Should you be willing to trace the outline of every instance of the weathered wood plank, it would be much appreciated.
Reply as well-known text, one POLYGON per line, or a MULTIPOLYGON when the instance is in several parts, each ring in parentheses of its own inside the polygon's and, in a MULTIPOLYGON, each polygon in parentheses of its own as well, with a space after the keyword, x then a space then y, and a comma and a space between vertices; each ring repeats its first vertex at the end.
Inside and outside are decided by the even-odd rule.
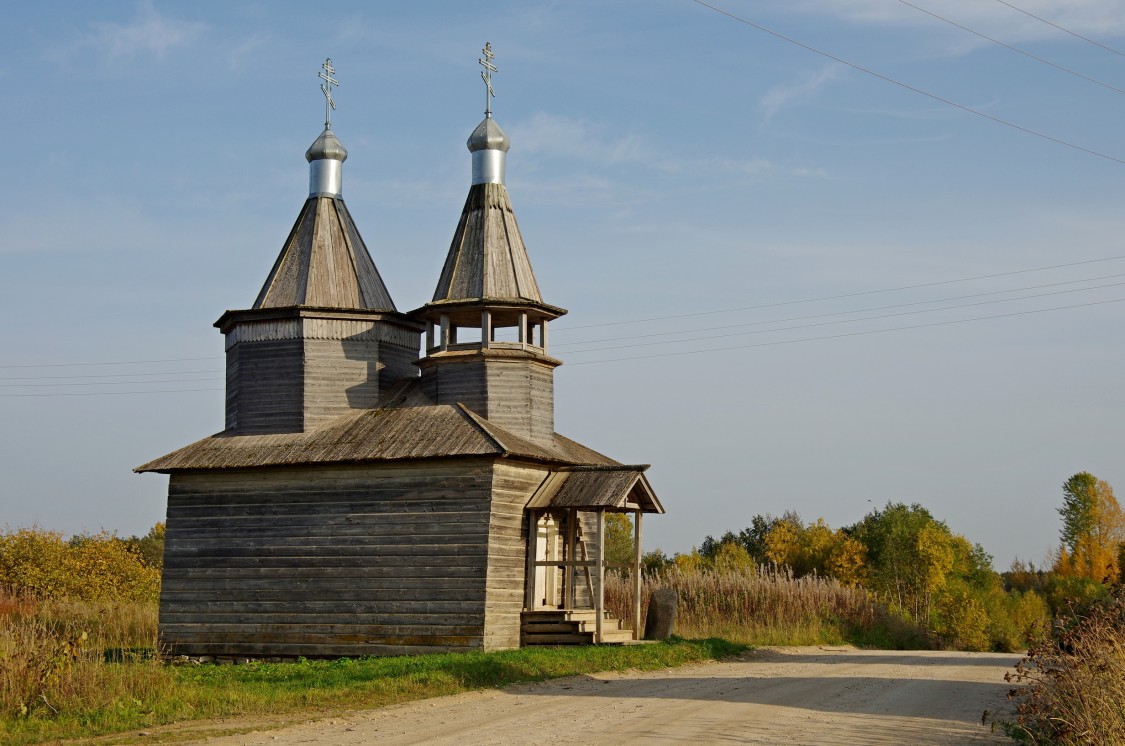
POLYGON ((252 657, 305 657, 311 659, 368 656, 387 656, 410 655, 438 652, 466 652, 480 648, 480 644, 456 645, 394 645, 366 644, 328 644, 250 643, 201 640, 196 642, 184 643, 161 639, 162 646, 169 650, 169 655, 252 657))

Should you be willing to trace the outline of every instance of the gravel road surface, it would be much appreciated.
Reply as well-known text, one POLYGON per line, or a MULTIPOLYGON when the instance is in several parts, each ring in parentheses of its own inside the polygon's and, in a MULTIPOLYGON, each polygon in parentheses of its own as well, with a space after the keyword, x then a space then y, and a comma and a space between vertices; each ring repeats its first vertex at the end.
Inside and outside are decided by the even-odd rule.
POLYGON ((298 744, 484 744, 675 743, 830 744, 834 746, 1012 743, 981 722, 984 711, 1003 717, 1010 714, 1003 675, 1020 659, 1017 655, 923 651, 864 651, 845 647, 765 648, 734 662, 715 662, 653 672, 605 673, 420 701, 272 731, 261 731, 203 741, 213 746, 290 746, 298 744))

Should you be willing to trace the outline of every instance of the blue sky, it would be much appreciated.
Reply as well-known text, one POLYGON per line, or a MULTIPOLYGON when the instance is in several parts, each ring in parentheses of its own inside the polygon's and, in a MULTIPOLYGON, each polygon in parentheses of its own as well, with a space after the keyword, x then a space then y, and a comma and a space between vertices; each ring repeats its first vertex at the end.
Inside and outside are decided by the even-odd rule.
POLYGON ((646 524, 647 545, 685 552, 707 535, 747 526, 753 515, 793 510, 843 526, 890 500, 920 503, 993 554, 1000 570, 1015 556, 1041 562, 1057 540, 1061 482, 1084 469, 1125 490, 1121 323, 1125 306, 1125 142, 1125 0, 1012 3, 1112 49, 1101 48, 993 0, 917 0, 916 5, 1059 66, 1031 59, 893 0, 713 0, 724 10, 883 76, 979 112, 974 114, 837 62, 689 1, 219 3, 45 2, 8 7, 0 59, 0 140, 7 148, 0 188, 0 421, 0 525, 138 534, 163 517, 166 476, 131 474, 131 467, 222 428, 222 337, 211 325, 223 310, 250 306, 308 192, 304 151, 321 130, 324 105, 316 73, 327 56, 339 72, 334 129, 351 153, 344 169, 344 196, 400 310, 416 309, 431 295, 470 180, 465 139, 481 117, 484 96, 476 61, 485 40, 497 53, 495 115, 512 139, 507 181, 545 300, 571 310, 554 328, 558 430, 626 462, 651 463, 650 477, 670 513, 646 524), (1088 153, 999 123, 982 114, 1085 149, 1088 153))

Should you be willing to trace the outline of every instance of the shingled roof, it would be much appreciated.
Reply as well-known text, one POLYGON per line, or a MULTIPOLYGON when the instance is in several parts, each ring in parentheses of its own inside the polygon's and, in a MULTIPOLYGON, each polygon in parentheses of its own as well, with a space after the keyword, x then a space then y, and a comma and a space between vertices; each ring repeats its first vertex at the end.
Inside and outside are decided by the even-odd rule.
POLYGON ((471 186, 433 298, 433 302, 485 300, 522 300, 542 304, 542 299, 506 188, 502 183, 484 183, 471 186))
POLYGON ((639 509, 643 512, 664 514, 664 509, 644 475, 649 465, 585 465, 563 468, 552 472, 540 486, 526 507, 534 509, 555 508, 602 508, 612 510, 632 510, 639 509))
POLYGON ((396 311, 395 306, 342 199, 331 196, 309 196, 254 304, 253 309, 305 306, 332 308, 396 311))
POLYGON ((177 471, 246 468, 306 464, 394 461, 446 457, 492 457, 518 458, 559 465, 619 465, 616 461, 558 434, 548 443, 536 443, 513 434, 481 417, 463 405, 435 405, 424 399, 414 381, 392 391, 381 407, 347 414, 325 426, 309 432, 262 435, 234 435, 219 433, 137 467, 134 471, 170 473, 177 471))

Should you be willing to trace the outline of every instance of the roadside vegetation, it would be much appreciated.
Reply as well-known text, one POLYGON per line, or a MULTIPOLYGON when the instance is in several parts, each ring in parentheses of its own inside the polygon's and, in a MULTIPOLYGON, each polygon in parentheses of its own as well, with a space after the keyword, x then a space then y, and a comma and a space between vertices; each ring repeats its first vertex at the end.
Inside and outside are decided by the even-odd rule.
POLYGON ((1012 690, 1011 698, 1017 702, 1018 718, 1005 724, 1006 732, 1018 741, 1030 744, 1046 744, 1111 746, 1125 743, 1125 591, 1119 586, 1110 598, 1092 602, 1059 619, 1052 635, 1037 642, 1007 680, 1023 685, 1012 690))
MULTIPOLYGON (((676 626, 677 633, 689 638, 718 637, 750 645, 800 645, 853 643, 861 646, 891 649, 914 649, 928 647, 924 631, 888 611, 861 588, 845 585, 834 579, 811 574, 796 579, 789 569, 764 565, 739 567, 705 566, 683 568, 673 565, 662 570, 646 573, 642 583, 642 629, 649 598, 658 589, 674 589, 679 597, 676 626)), ((632 587, 628 577, 612 573, 606 580, 607 606, 616 617, 631 619, 632 587)))
MULTIPOLYGON (((1013 651, 1024 649, 1050 618, 1050 608, 1041 590, 1008 588, 983 548, 954 533, 922 506, 890 503, 851 526, 833 529, 822 519, 807 523, 792 511, 780 517, 755 515, 750 526, 736 533, 730 530, 717 539, 708 535, 697 550, 668 557, 658 550, 644 556, 644 597, 660 587, 680 591, 679 619, 683 629, 723 635, 753 644, 848 642, 873 647, 1013 651)), ((615 611, 623 612, 628 606, 628 589, 610 584, 615 611)))
MULTIPOLYGON (((996 573, 985 550, 956 534, 922 506, 891 502, 850 526, 834 529, 821 520, 805 523, 796 513, 754 517, 746 529, 704 539, 698 549, 670 557, 658 550, 645 554, 641 609, 655 590, 673 588, 679 595, 678 639, 663 645, 550 649, 395 658, 218 665, 167 665, 157 649, 157 604, 164 535, 161 523, 143 537, 120 538, 107 533, 69 537, 33 528, 0 533, 0 743, 28 743, 109 733, 187 720, 271 715, 301 718, 480 688, 602 670, 659 668, 734 654, 749 645, 854 644, 866 647, 1030 651, 1013 675, 1019 719, 1003 724, 1014 738, 1029 743, 1122 744, 1125 729, 1125 592, 1121 588, 1125 519, 1109 485, 1083 471, 1064 483, 1059 546, 1044 568, 1017 561, 1005 574, 996 573)), ((613 515, 608 522, 607 559, 626 563, 633 555, 628 518, 613 515)), ((628 577, 609 573, 606 601, 616 616, 629 619, 632 591, 628 577)))
POLYGON ((168 665, 155 658, 156 610, 155 602, 37 601, 25 596, 0 595, 0 744, 26 744, 127 731, 192 720, 262 716, 301 719, 484 688, 608 670, 650 670, 740 654, 746 648, 723 640, 673 640, 663 644, 627 647, 533 648, 500 652, 277 663, 254 662, 237 665, 168 665))
POLYGON ((1125 744, 1125 586, 1122 582, 1122 571, 1125 566, 1125 517, 1110 485, 1085 472, 1072 476, 1063 486, 1061 542, 1049 571, 1018 563, 1007 576, 1012 586, 1041 590, 1057 611, 1049 632, 1035 641, 1008 681, 1023 685, 1012 690, 1010 697, 1017 702, 1017 719, 1004 724, 1007 733, 1021 743, 1110 746, 1125 744))

